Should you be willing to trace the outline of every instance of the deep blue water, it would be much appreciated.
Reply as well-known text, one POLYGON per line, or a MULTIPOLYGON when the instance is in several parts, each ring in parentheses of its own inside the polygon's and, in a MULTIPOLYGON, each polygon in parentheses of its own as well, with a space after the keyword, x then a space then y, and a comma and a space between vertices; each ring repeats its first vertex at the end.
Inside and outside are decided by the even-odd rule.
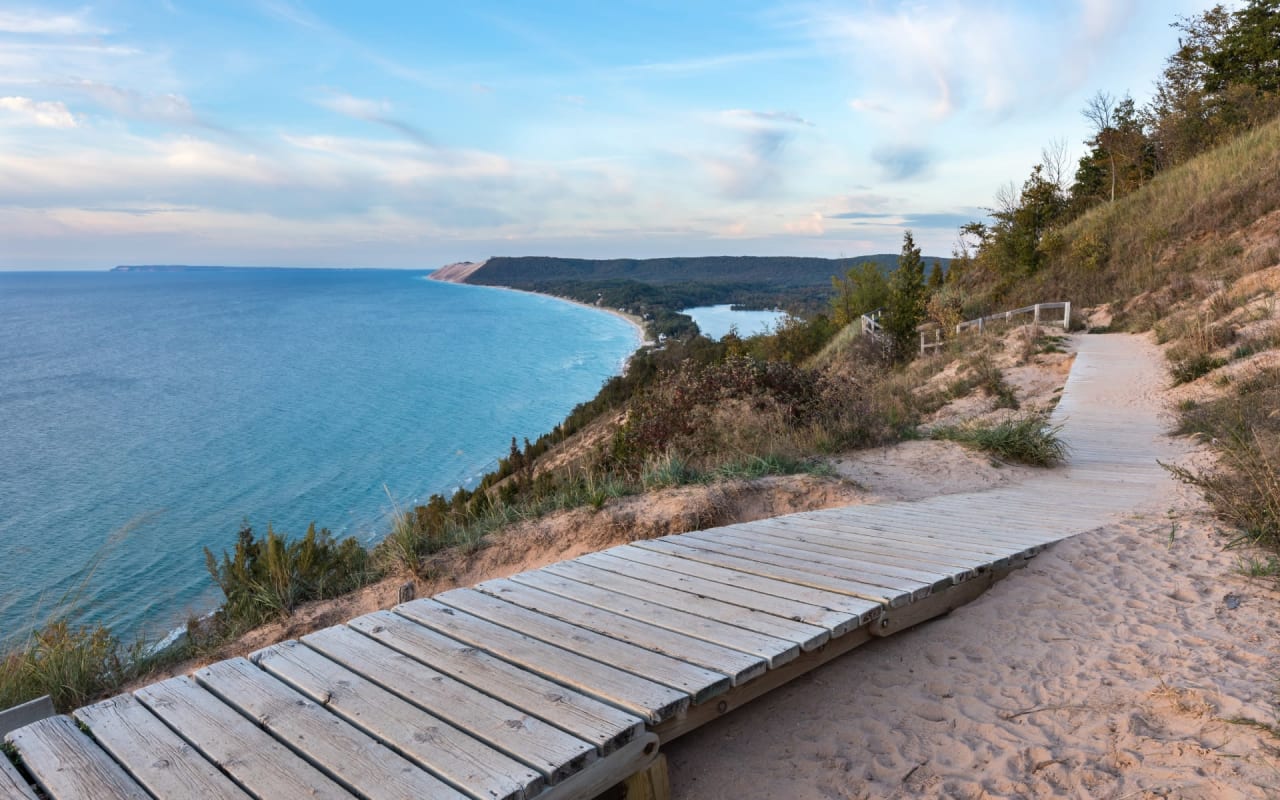
POLYGON ((202 547, 229 548, 242 521, 300 536, 309 522, 368 540, 385 530, 392 496, 401 507, 472 482, 506 453, 512 436, 537 438, 618 371, 639 340, 635 328, 610 315, 535 295, 431 282, 420 272, 353 270, 236 270, 170 273, 0 273, 0 640, 23 634, 69 593, 80 598, 84 620, 105 622, 122 634, 162 632, 221 599, 205 570, 202 547))

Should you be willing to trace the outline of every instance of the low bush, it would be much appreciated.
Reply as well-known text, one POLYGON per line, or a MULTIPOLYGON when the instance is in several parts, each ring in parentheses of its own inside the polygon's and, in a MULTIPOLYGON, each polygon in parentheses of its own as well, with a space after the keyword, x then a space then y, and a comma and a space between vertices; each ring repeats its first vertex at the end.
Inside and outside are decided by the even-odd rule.
POLYGON ((994 424, 973 423, 935 428, 931 431, 931 438, 949 440, 981 450, 1003 460, 1038 466, 1051 466, 1065 460, 1068 453, 1067 444, 1059 437, 1060 427, 1050 426, 1045 415, 1036 413, 1012 417, 994 424))
POLYGON ((1228 360, 1203 352, 1198 352, 1172 362, 1170 366, 1170 373, 1176 385, 1192 382, 1225 365, 1228 360))
POLYGON ((366 550, 354 539, 335 540, 327 529, 317 531, 313 523, 302 538, 291 540, 268 527, 265 538, 258 540, 247 523, 240 530, 232 554, 224 552, 220 561, 205 547, 206 567, 226 598, 214 619, 219 626, 233 631, 246 629, 275 617, 288 616, 299 603, 337 596, 369 583, 376 575, 366 550))

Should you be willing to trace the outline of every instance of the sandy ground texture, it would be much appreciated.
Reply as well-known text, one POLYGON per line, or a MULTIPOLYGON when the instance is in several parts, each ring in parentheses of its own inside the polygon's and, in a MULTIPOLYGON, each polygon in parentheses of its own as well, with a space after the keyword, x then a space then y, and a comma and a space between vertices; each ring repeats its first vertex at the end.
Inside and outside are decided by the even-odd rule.
MULTIPOLYGON (((1115 523, 1056 544, 963 609, 892 637, 875 641, 667 746, 675 798, 1122 798, 1280 798, 1280 711, 1276 680, 1280 672, 1280 597, 1274 584, 1241 575, 1242 552, 1223 550, 1227 539, 1195 493, 1169 479, 1156 488, 1145 507, 1115 523)), ((915 457, 885 463, 885 495, 911 500, 914 490, 892 489, 891 473, 929 473, 930 453, 914 442, 915 457)), ((1133 403, 1151 402, 1159 387, 1133 386, 1133 403)), ((977 482, 944 463, 933 475, 955 474, 960 484, 977 482)), ((1204 460, 1205 454, 1184 453, 1183 459, 1204 460)))

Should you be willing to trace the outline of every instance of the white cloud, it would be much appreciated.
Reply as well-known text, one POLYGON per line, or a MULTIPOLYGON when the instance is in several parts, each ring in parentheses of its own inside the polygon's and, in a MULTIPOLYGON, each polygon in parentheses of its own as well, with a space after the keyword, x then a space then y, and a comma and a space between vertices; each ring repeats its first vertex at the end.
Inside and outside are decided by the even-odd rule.
POLYGON ((784 229, 789 233, 801 235, 820 236, 825 232, 825 223, 823 215, 819 212, 815 211, 804 217, 784 223, 784 229))
POLYGON ((75 117, 61 101, 36 101, 28 97, 16 96, 0 97, 0 109, 22 122, 42 127, 61 128, 74 128, 77 124, 75 117))
POLYGON ((389 102, 356 97, 340 91, 328 90, 326 95, 316 102, 321 106, 350 117, 383 126, 427 149, 432 149, 436 147, 435 143, 429 135, 416 124, 391 116, 392 106, 389 102))
POLYGON ((179 93, 146 93, 95 80, 77 79, 49 84, 61 88, 70 90, 85 96, 98 105, 121 117, 184 124, 195 124, 198 120, 188 99, 179 93))
POLYGON ((848 102, 855 111, 887 112, 903 123, 923 119, 942 120, 964 110, 1001 115, 1032 109, 1057 99, 1078 88, 1101 48, 1131 17, 1136 0, 1077 0, 1076 7, 1048 4, 1020 8, 992 0, 976 3, 953 0, 930 0, 897 6, 871 6, 852 11, 828 8, 806 14, 800 22, 821 51, 843 60, 854 72, 860 95, 848 102))
POLYGON ((101 34, 107 31, 88 23, 83 12, 78 14, 52 14, 34 11, 0 10, 0 32, 20 34, 51 35, 82 35, 101 34))
POLYGON ((391 110, 390 104, 385 101, 378 101, 356 97, 339 91, 331 91, 318 101, 319 105, 344 115, 363 120, 375 120, 388 114, 391 110))

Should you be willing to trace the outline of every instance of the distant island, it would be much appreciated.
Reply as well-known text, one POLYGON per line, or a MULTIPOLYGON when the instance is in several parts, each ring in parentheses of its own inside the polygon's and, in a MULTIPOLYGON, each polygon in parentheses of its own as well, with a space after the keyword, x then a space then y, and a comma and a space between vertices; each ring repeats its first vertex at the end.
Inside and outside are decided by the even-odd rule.
POLYGON ((158 264, 154 265, 119 265, 112 268, 110 272, 199 272, 249 270, 275 270, 292 269, 284 267, 259 267, 237 266, 201 265, 158 264))

